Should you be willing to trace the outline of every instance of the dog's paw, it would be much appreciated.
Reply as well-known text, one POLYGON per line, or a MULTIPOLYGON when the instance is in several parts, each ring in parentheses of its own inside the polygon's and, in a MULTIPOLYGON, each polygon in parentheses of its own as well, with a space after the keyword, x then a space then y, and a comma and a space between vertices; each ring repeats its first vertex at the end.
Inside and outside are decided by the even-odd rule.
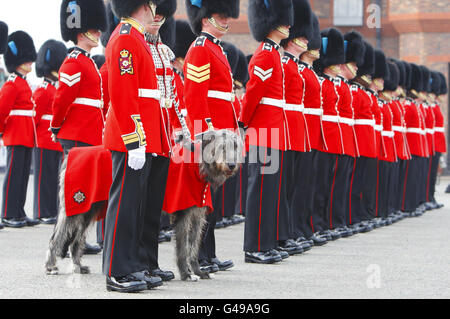
POLYGON ((196 275, 189 275, 186 280, 187 281, 191 282, 195 282, 199 281, 200 277, 196 275))
POLYGON ((58 275, 59 272, 57 267, 55 266, 51 267, 47 267, 46 270, 46 274, 49 275, 58 275))
POLYGON ((201 275, 200 278, 203 279, 214 279, 214 274, 209 273, 205 273, 201 275))
POLYGON ((80 274, 90 274, 90 270, 88 266, 80 266, 74 265, 73 268, 73 273, 80 274))

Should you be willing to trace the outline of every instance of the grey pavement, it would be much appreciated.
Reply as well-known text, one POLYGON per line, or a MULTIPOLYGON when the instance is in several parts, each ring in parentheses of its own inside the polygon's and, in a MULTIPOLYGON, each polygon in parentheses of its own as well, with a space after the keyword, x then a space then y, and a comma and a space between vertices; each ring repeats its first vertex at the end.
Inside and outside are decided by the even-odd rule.
MULTIPOLYGON (((84 264, 90 267, 92 275, 72 275, 69 259, 59 261, 60 276, 47 276, 44 271, 45 254, 53 226, 41 225, 31 228, 0 230, 0 298, 42 298, 46 299, 75 298, 185 299, 216 299, 233 298, 244 299, 339 298, 450 298, 450 196, 443 193, 450 179, 442 178, 437 188, 437 200, 447 205, 443 209, 426 213, 421 217, 405 219, 393 225, 377 229, 372 232, 338 240, 313 249, 301 255, 288 258, 279 264, 271 265, 245 264, 242 249, 244 224, 216 230, 217 254, 220 259, 232 259, 236 266, 228 271, 217 273, 213 279, 190 283, 180 281, 176 268, 173 242, 160 244, 160 268, 175 271, 176 279, 156 289, 137 294, 108 293, 105 288, 105 278, 101 273, 101 255, 83 257, 84 264)), ((29 193, 26 205, 28 214, 32 216, 32 178, 29 183, 29 193)), ((93 243, 95 236, 93 228, 89 235, 89 241, 93 243)), ((3 184, 3 175, 0 180, 3 184)))

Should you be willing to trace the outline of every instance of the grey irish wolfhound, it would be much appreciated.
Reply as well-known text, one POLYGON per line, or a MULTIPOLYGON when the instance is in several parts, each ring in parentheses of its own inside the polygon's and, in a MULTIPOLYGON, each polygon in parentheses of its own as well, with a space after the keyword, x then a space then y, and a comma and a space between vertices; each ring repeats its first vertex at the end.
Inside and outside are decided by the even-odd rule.
MULTIPOLYGON (((67 217, 65 207, 64 181, 67 170, 67 161, 67 155, 61 167, 60 180, 59 207, 58 220, 50 240, 45 266, 47 275, 58 275, 58 269, 56 263, 57 256, 64 258, 70 248, 74 273, 86 274, 90 272, 89 267, 81 265, 87 231, 94 223, 107 203, 103 202, 95 203, 88 212, 78 215, 67 217)), ((240 136, 228 130, 209 131, 204 135, 201 147, 202 153, 202 159, 199 164, 200 175, 216 190, 230 177, 237 173, 242 162, 243 143, 240 136)), ((210 278, 208 274, 201 271, 198 261, 198 255, 202 234, 206 221, 205 217, 207 208, 203 207, 191 207, 191 208, 172 214, 171 219, 174 225, 176 240, 176 257, 181 279, 194 281, 200 278, 210 278)), ((194 150, 192 140, 183 140, 183 147, 194 150)))

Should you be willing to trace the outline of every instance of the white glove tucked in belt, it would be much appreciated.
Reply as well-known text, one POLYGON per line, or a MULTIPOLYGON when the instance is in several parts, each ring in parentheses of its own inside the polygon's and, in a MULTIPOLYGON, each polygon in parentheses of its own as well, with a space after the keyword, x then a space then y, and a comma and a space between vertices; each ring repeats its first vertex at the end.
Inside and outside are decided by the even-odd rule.
POLYGON ((144 147, 140 147, 140 148, 128 151, 128 166, 134 170, 138 170, 142 169, 146 161, 146 148, 144 147))

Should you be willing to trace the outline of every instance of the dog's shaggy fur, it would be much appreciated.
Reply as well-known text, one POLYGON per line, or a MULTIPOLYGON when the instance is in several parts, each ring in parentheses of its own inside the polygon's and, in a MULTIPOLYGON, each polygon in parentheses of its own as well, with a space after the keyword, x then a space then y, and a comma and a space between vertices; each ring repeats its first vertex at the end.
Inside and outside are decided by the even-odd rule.
MULTIPOLYGON (((66 217, 65 205, 64 182, 67 169, 67 155, 61 167, 59 200, 60 204, 57 224, 55 226, 53 234, 50 240, 45 267, 47 274, 52 275, 58 274, 58 269, 56 265, 56 257, 65 258, 69 247, 73 264, 73 273, 87 274, 90 272, 88 267, 81 265, 81 259, 83 254, 87 230, 97 219, 106 202, 95 203, 89 211, 84 214, 66 217)), ((213 189, 217 189, 230 177, 237 173, 242 162, 243 143, 240 136, 228 130, 210 131, 203 137, 202 148, 202 159, 199 165, 200 174, 210 183, 213 189)), ((176 257, 181 279, 195 281, 199 277, 203 279, 211 278, 208 274, 201 271, 198 261, 198 254, 203 231, 206 221, 205 216, 208 208, 202 207, 192 207, 185 210, 177 212, 171 215, 171 220, 174 225, 176 237, 176 257)), ((187 141, 183 143, 187 149, 192 149, 192 141, 187 141)))
MULTIPOLYGON (((197 281, 198 278, 205 279, 210 279, 210 275, 199 268, 198 255, 203 232, 206 222, 207 207, 192 207, 178 212, 171 215, 171 220, 174 226, 175 234, 176 254, 177 264, 181 279, 185 281, 197 281)), ((237 173, 242 162, 243 143, 240 136, 228 130, 226 130, 208 132, 203 138, 202 151, 202 160, 199 165, 200 174, 212 187, 214 191, 219 187, 230 177, 237 173)))
POLYGON ((69 247, 73 264, 73 273, 88 274, 90 271, 88 267, 81 265, 81 260, 84 251, 86 239, 86 234, 88 229, 96 220, 102 209, 106 203, 104 202, 95 203, 88 212, 84 214, 66 217, 64 188, 68 157, 67 155, 62 164, 59 185, 59 210, 57 223, 54 228, 52 236, 50 240, 45 266, 47 274, 52 275, 58 274, 58 269, 56 265, 56 257, 66 258, 65 257, 69 249, 69 247))

